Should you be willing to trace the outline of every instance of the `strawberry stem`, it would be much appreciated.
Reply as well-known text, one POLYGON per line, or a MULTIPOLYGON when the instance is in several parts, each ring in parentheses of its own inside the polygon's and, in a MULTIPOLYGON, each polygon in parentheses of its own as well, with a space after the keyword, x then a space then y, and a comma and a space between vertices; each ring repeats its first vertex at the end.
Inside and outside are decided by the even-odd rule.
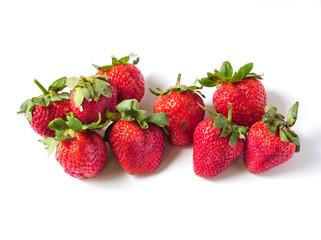
POLYGON ((198 103, 199 107, 200 107, 207 112, 215 117, 217 117, 221 115, 219 114, 214 112, 201 105, 202 104, 198 103))
POLYGON ((179 72, 178 77, 176 82, 176 86, 179 86, 180 84, 181 74, 179 72))
POLYGON ((40 88, 44 95, 48 95, 50 93, 37 81, 39 80, 35 79, 33 80, 36 85, 40 88))

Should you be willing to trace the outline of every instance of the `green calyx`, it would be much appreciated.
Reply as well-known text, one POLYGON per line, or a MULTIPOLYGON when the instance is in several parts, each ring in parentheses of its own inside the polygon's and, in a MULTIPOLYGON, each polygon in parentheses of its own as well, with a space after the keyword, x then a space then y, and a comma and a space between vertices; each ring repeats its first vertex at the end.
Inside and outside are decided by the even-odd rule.
POLYGON ((230 137, 230 139, 229 144, 232 146, 236 146, 237 140, 238 138, 243 139, 245 139, 245 134, 247 133, 248 129, 247 127, 237 125, 232 122, 232 105, 230 102, 229 105, 228 118, 220 114, 215 113, 205 108, 201 105, 199 104, 204 110, 208 112, 214 116, 212 123, 213 123, 213 127, 218 129, 222 129, 221 133, 220 138, 226 137, 230 137))
POLYGON ((107 76, 105 75, 95 75, 87 77, 82 76, 78 78, 76 77, 71 77, 66 79, 66 86, 72 89, 73 89, 73 101, 76 107, 80 109, 81 111, 83 110, 82 105, 84 99, 87 99, 88 101, 95 100, 93 101, 98 101, 101 95, 105 96, 106 97, 111 97, 112 95, 110 91, 110 85, 107 81, 107 76))
MULTIPOLYGON (((135 57, 137 56, 133 53, 132 53, 128 55, 119 59, 118 59, 113 55, 111 56, 112 60, 112 64, 103 66, 98 66, 94 64, 91 64, 99 71, 108 70, 114 67, 115 65, 120 64, 124 64, 128 63, 131 57, 135 57)), ((132 64, 137 65, 139 61, 139 57, 137 57, 137 58, 133 60, 132 64)))
POLYGON ((26 117, 28 121, 32 121, 32 112, 35 106, 38 105, 48 106, 51 102, 64 100, 62 99, 69 100, 70 98, 70 94, 65 92, 60 93, 66 86, 66 77, 62 77, 53 82, 49 87, 48 90, 43 87, 36 79, 33 80, 35 84, 39 87, 43 94, 37 97, 32 98, 25 101, 21 104, 20 109, 17 113, 20 114, 25 114, 26 117))
POLYGON ((262 122, 265 123, 271 134, 274 134, 278 129, 279 133, 280 139, 285 142, 289 142, 295 144, 296 146, 296 152, 300 152, 300 143, 298 135, 290 129, 295 123, 297 119, 299 102, 296 102, 289 110, 287 115, 287 119, 285 122, 285 117, 279 113, 277 112, 277 108, 273 106, 269 105, 265 105, 265 114, 262 118, 262 122))
POLYGON ((38 141, 44 144, 45 144, 49 154, 51 154, 55 149, 61 140, 62 141, 74 137, 76 132, 79 132, 85 130, 99 130, 107 126, 109 124, 108 120, 106 123, 101 124, 101 116, 99 113, 99 117, 98 121, 90 124, 83 124, 79 119, 75 117, 73 113, 71 112, 66 115, 66 120, 65 120, 61 118, 57 118, 50 122, 48 126, 53 130, 55 131, 56 137, 54 138, 48 137, 44 139, 38 141))
POLYGON ((179 72, 178 77, 176 83, 176 85, 171 87, 168 89, 164 91, 158 88, 157 87, 157 91, 155 91, 151 89, 149 89, 151 93, 157 96, 162 95, 167 95, 172 93, 173 92, 181 93, 185 91, 189 91, 196 92, 204 98, 206 97, 199 91, 198 90, 203 88, 203 86, 197 86, 197 79, 192 86, 189 86, 183 85, 180 83, 181 75, 179 72))
POLYGON ((226 82, 239 82, 243 80, 244 78, 249 77, 259 79, 261 80, 263 75, 259 75, 255 73, 251 72, 251 71, 253 67, 253 63, 248 63, 241 67, 238 71, 233 73, 233 69, 229 61, 224 61, 221 66, 220 70, 214 69, 214 73, 208 72, 206 77, 200 79, 199 82, 202 86, 211 87, 217 86, 221 83, 226 82))
POLYGON ((120 112, 118 113, 111 113, 107 111, 106 113, 106 117, 111 120, 114 121, 122 120, 125 121, 135 121, 139 124, 142 129, 147 129, 148 127, 148 123, 153 123, 163 128, 164 128, 164 126, 168 124, 168 115, 165 113, 156 113, 146 117, 146 111, 144 110, 140 110, 138 101, 135 99, 128 99, 130 100, 125 100, 120 103, 116 106, 116 109, 120 112))

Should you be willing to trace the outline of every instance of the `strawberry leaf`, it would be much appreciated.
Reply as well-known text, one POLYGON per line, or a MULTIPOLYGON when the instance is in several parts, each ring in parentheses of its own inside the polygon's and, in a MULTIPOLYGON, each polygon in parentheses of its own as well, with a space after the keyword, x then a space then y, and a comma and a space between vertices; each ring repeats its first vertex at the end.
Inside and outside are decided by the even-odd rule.
POLYGON ((281 126, 279 129, 279 135, 281 140, 287 142, 289 142, 289 140, 286 135, 281 126))
POLYGON ((144 110, 137 110, 134 114, 135 118, 140 120, 141 118, 141 120, 146 118, 146 111, 144 110))
POLYGON ((66 79, 68 78, 64 77, 61 77, 63 78, 60 78, 55 81, 49 86, 49 90, 59 91, 63 90, 66 86, 66 79))
POLYGON ((65 92, 57 94, 55 94, 51 95, 49 99, 50 102, 59 101, 64 100, 62 99, 69 100, 70 98, 70 94, 65 92))
POLYGON ((107 81, 99 79, 96 79, 93 83, 92 87, 93 87, 94 92, 98 93, 96 94, 98 95, 102 95, 106 97, 110 98, 112 95, 109 88, 110 86, 110 85, 107 81))
POLYGON ((221 115, 217 116, 215 119, 214 117, 213 123, 213 127, 216 128, 221 129, 228 124, 228 122, 227 118, 221 115))
POLYGON ((224 61, 220 69, 220 74, 222 78, 226 79, 230 79, 232 77, 233 73, 233 69, 230 63, 231 62, 225 61, 224 61))
POLYGON ((230 135, 232 133, 232 129, 233 130, 231 125, 227 124, 222 128, 222 131, 220 137, 223 138, 221 137, 226 137, 230 135))
POLYGON ((248 129, 248 128, 243 126, 239 126, 238 128, 240 135, 239 137, 242 138, 242 137, 245 138, 245 134, 247 133, 248 129))
POLYGON ((66 122, 67 124, 70 128, 71 129, 75 132, 78 132, 83 130, 83 125, 82 123, 78 118, 70 116, 71 115, 67 115, 67 122, 66 122))
POLYGON ((255 78, 261 80, 263 79, 263 74, 259 75, 255 73, 248 73, 246 77, 255 78))
POLYGON ((142 129, 148 129, 148 125, 146 121, 140 119, 136 119, 136 120, 142 129))
POLYGON ((125 100, 120 103, 116 106, 116 109, 121 113, 123 113, 127 115, 132 115, 133 112, 137 111, 138 107, 138 100, 137 102, 132 99, 127 99, 129 100, 125 100))
POLYGON ((165 113, 159 112, 161 113, 156 113, 151 115, 144 119, 144 121, 156 124, 157 125, 163 127, 166 125, 168 125, 168 115, 165 113))
POLYGON ((216 81, 212 79, 204 77, 205 78, 201 78, 198 82, 203 86, 208 87, 213 87, 218 85, 219 83, 220 82, 216 80, 216 81))
POLYGON ((66 81, 66 86, 71 89, 72 89, 77 86, 78 81, 79 83, 79 78, 75 77, 69 77, 71 78, 67 78, 66 81))
POLYGON ((94 122, 88 125, 84 124, 83 127, 83 129, 96 130, 100 130, 105 127, 108 126, 109 122, 109 121, 104 122, 106 123, 101 124, 101 115, 99 112, 99 118, 97 122, 94 122))
POLYGON ((126 121, 133 121, 136 119, 132 116, 128 115, 127 114, 123 112, 121 115, 121 120, 126 121))
POLYGON ((268 105, 265 106, 265 110, 266 112, 262 118, 262 122, 265 123, 271 134, 275 134, 276 131, 279 130, 279 135, 281 140, 283 141, 292 143, 296 145, 296 152, 300 151, 300 144, 299 137, 289 128, 291 127, 295 124, 297 117, 298 113, 298 109, 299 103, 297 102, 289 109, 287 117, 287 121, 284 120, 284 116, 278 113, 276 108, 272 106, 268 105))
POLYGON ((224 61, 221 66, 220 71, 216 69, 215 68, 214 73, 213 73, 208 72, 206 77, 200 79, 199 82, 202 86, 211 87, 216 86, 223 82, 232 82, 232 83, 241 81, 242 80, 247 77, 251 77, 259 79, 262 79, 262 75, 258 75, 254 73, 251 72, 251 71, 253 67, 253 63, 248 63, 241 67, 238 71, 233 73, 233 69, 229 61, 224 61))
POLYGON ((66 121, 60 118, 59 118, 52 120, 49 124, 49 128, 53 129, 51 130, 60 131, 65 131, 69 129, 70 128, 68 124, 67 125, 66 121))
POLYGON ((39 140, 39 142, 40 142, 46 145, 46 148, 44 149, 48 150, 48 155, 49 155, 55 150, 59 143, 60 142, 55 139, 56 138, 47 137, 47 138, 39 140))
POLYGON ((157 88, 158 92, 155 91, 151 89, 149 89, 151 93, 157 96, 161 95, 165 95, 170 94, 173 92, 181 93, 185 91, 190 91, 198 93, 200 96, 204 97, 204 95, 199 91, 198 90, 203 88, 203 86, 197 86, 198 81, 197 80, 197 79, 195 80, 193 85, 192 86, 188 86, 181 84, 180 83, 181 75, 179 72, 178 77, 176 83, 176 84, 165 91, 161 90, 162 89, 157 88))
POLYGON ((39 141, 43 143, 47 146, 46 149, 48 150, 49 154, 52 153, 59 143, 59 142, 64 140, 67 139, 72 138, 75 136, 75 132, 79 132, 85 130, 99 130, 107 126, 109 122, 105 122, 107 123, 101 124, 101 116, 99 113, 99 119, 97 122, 89 124, 89 125, 84 124, 77 118, 76 118, 72 112, 71 112, 66 115, 67 120, 64 120, 60 118, 55 119, 49 123, 49 127, 53 130, 54 130, 56 134, 56 138, 47 138, 39 141))
POLYGON ((36 106, 32 101, 31 99, 28 103, 28 105, 25 116, 26 116, 27 120, 30 121, 32 120, 32 112, 35 106, 36 106))
POLYGON ((236 146, 237 142, 238 137, 239 139, 239 134, 236 132, 232 132, 232 135, 231 133, 229 144, 232 146, 236 146))
POLYGON ((144 110, 140 110, 138 101, 135 99, 129 99, 123 101, 116 106, 116 109, 119 111, 119 114, 117 113, 116 114, 107 112, 106 113, 107 118, 118 120, 121 119, 121 120, 126 121, 132 121, 136 120, 139 125, 140 125, 142 129, 147 129, 148 127, 148 122, 154 123, 160 126, 161 127, 168 124, 168 118, 167 114, 163 113, 157 113, 146 117, 146 111, 144 110), (118 115, 121 114, 121 115, 120 119, 118 115))
POLYGON ((232 82, 238 82, 245 78, 249 74, 253 67, 253 63, 249 63, 241 67, 238 71, 237 73, 236 71, 230 80, 232 82))
MULTIPOLYGON (((114 55, 110 56, 112 57, 112 63, 111 65, 107 65, 103 66, 100 67, 94 64, 91 64, 99 71, 109 70, 112 69, 115 65, 120 64, 124 64, 128 63, 131 57, 135 57, 136 55, 133 53, 132 53, 128 55, 119 59, 117 59, 114 55)), ((138 56, 133 62, 134 65, 138 64, 139 60, 138 56)))
POLYGON ((84 99, 84 95, 82 89, 80 88, 75 88, 74 90, 73 97, 73 101, 76 107, 77 107, 78 109, 79 107, 82 112, 82 108, 81 106, 84 99))
POLYGON ((20 106, 20 108, 19 111, 16 113, 19 114, 26 113, 26 111, 27 111, 30 100, 31 99, 29 99, 25 100, 20 106))
POLYGON ((133 59, 133 64, 136 65, 139 63, 140 58, 138 56, 134 61, 133 59))
POLYGON ((163 91, 161 89, 157 88, 157 89, 159 92, 154 91, 153 89, 149 88, 150 92, 153 94, 157 96, 162 95, 164 95, 162 93, 163 91))
POLYGON ((298 111, 299 104, 297 101, 289 110, 287 116, 287 121, 290 127, 294 125, 297 119, 298 111))
POLYGON ((290 129, 287 129, 287 131, 285 133, 289 139, 290 141, 291 142, 295 144, 296 146, 296 152, 299 152, 300 150, 300 142, 299 137, 295 132, 290 129))
POLYGON ((218 129, 222 129, 221 133, 220 138, 223 138, 230 137, 229 143, 231 146, 235 146, 238 138, 243 139, 245 139, 245 135, 248 130, 246 127, 237 125, 232 122, 232 104, 229 104, 229 108, 228 117, 227 119, 225 116, 219 114, 219 115, 215 113, 214 116, 212 123, 213 123, 213 127, 218 129))
POLYGON ((35 106, 40 105, 47 106, 52 102, 56 101, 60 101, 64 99, 69 100, 71 94, 67 93, 59 93, 59 91, 63 89, 65 87, 64 83, 65 79, 65 77, 63 77, 53 82, 50 86, 48 90, 47 90, 35 79, 33 80, 35 84, 39 87, 43 94, 37 97, 34 97, 25 101, 21 104, 20 109, 17 113, 20 114, 24 113, 28 121, 32 121, 32 112, 35 106))
POLYGON ((130 57, 134 57, 137 56, 133 53, 129 54, 128 56, 122 57, 122 58, 118 60, 116 59, 117 60, 116 64, 125 64, 129 62, 130 58, 130 57))
POLYGON ((107 110, 105 114, 106 118, 109 119, 114 122, 119 120, 121 119, 121 115, 123 114, 119 113, 112 113, 107 110))
POLYGON ((76 78, 73 77, 66 79, 66 84, 68 87, 73 89, 73 101, 76 107, 80 109, 82 112, 82 104, 84 99, 87 99, 88 101, 95 100, 93 101, 98 101, 101 95, 108 97, 111 97, 110 86, 110 84, 106 81, 107 77, 104 75, 91 75, 93 76, 86 77, 80 76, 82 77, 76 78))

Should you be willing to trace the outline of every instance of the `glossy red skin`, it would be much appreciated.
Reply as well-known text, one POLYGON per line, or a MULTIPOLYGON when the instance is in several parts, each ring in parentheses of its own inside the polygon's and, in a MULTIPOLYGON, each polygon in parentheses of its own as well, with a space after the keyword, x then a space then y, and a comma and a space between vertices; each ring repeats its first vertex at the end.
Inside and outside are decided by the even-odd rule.
POLYGON ((100 97, 97 101, 84 99, 82 105, 83 110, 82 111, 78 108, 75 105, 73 101, 74 97, 74 93, 73 91, 71 92, 70 101, 70 107, 72 111, 76 116, 78 118, 83 122, 88 124, 99 121, 99 112, 101 115, 101 122, 103 123, 107 121, 105 114, 107 110, 112 113, 116 111, 115 108, 117 104, 117 89, 115 85, 111 82, 109 80, 110 86, 110 91, 112 95, 110 98, 100 95, 100 97))
POLYGON ((135 65, 128 63, 124 64, 117 64, 110 69, 97 72, 96 75, 103 75, 107 74, 108 79, 112 81, 118 89, 117 102, 118 104, 124 100, 129 99, 136 99, 139 103, 144 96, 145 86, 144 77, 140 71, 135 65))
POLYGON ((85 131, 76 132, 74 138, 64 140, 59 143, 56 150, 56 158, 63 168, 66 173, 73 177, 80 179, 95 177, 103 168, 107 160, 107 150, 106 145, 103 139, 95 132, 88 130, 83 130, 85 131))
POLYGON ((221 83, 213 95, 213 100, 214 106, 217 112, 227 117, 228 113, 229 103, 232 103, 232 118, 234 123, 242 126, 249 127, 256 122, 261 120, 264 113, 265 115, 264 106, 267 102, 267 99, 265 89, 262 83, 258 80, 254 78, 246 78, 241 81, 234 83, 229 82, 225 83, 221 83))
POLYGON ((108 141, 120 165, 128 174, 137 175, 149 174, 155 172, 158 168, 161 162, 165 146, 165 138, 163 132, 157 125, 148 122, 148 129, 142 129, 136 121, 124 121, 120 120, 115 123, 108 135, 108 141))
POLYGON ((195 174, 201 177, 206 178, 210 178, 214 177, 222 172, 234 161, 240 156, 244 148, 245 144, 244 139, 238 139, 236 145, 237 146, 233 146, 229 145, 230 138, 228 137, 220 138, 222 130, 213 127, 212 118, 208 118, 200 122, 195 129, 194 134, 193 159, 193 166, 195 174))
POLYGON ((181 93, 177 93, 176 91, 166 95, 159 95, 156 99, 154 105, 154 113, 162 112, 167 114, 169 119, 169 123, 165 127, 169 133, 168 139, 170 143, 174 145, 181 146, 189 145, 193 143, 193 136, 194 130, 198 123, 204 118, 205 112, 198 104, 204 105, 202 98, 196 93, 188 90, 181 93))
POLYGON ((35 106, 32 112, 32 119, 29 123, 32 129, 38 134, 45 138, 48 137, 55 137, 55 131, 49 128, 48 124, 53 120, 57 118, 61 118, 64 119, 66 118, 66 114, 71 111, 69 104, 69 100, 63 100, 59 101, 51 102, 48 106, 38 105, 35 106))
POLYGON ((292 157, 296 149, 296 145, 292 143, 281 141, 278 130, 275 134, 271 134, 265 124, 261 122, 256 122, 258 123, 253 124, 248 133, 247 140, 243 158, 245 164, 250 172, 254 174, 259 174, 286 162, 292 157))

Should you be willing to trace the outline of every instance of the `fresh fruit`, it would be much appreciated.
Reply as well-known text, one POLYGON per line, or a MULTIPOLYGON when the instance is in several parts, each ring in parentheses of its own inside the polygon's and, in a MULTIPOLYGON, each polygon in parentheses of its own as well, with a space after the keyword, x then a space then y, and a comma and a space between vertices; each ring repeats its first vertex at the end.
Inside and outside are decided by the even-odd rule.
POLYGON ((158 89, 158 93, 150 89, 152 93, 158 96, 155 101, 154 106, 154 112, 156 113, 163 112, 167 114, 169 119, 169 123, 165 127, 169 134, 168 137, 170 143, 174 145, 180 146, 189 145, 193 143, 193 133, 195 128, 200 121, 204 119, 205 111, 198 105, 200 104, 204 107, 204 103, 200 95, 202 94, 197 90, 202 88, 195 85, 188 87, 180 84, 181 73, 180 75, 179 73, 176 85, 172 87, 165 91, 158 89))
POLYGON ((95 177, 103 168, 107 160, 107 151, 106 144, 102 137, 97 133, 92 130, 102 129, 108 124, 100 124, 101 118, 99 118, 98 122, 87 125, 83 125, 81 121, 73 116, 68 114, 67 117, 67 121, 60 118, 54 120, 48 125, 56 131, 56 138, 47 138, 39 141, 47 145, 48 153, 52 153, 56 148, 56 152, 55 156, 57 160, 63 168, 66 173, 73 177, 82 179, 95 177))
POLYGON ((73 77, 66 79, 66 85, 72 89, 70 100, 70 105, 71 109, 79 119, 85 123, 89 124, 98 121, 99 115, 101 113, 102 123, 107 121, 105 114, 106 111, 113 112, 115 111, 115 107, 117 103, 117 90, 113 83, 107 79, 106 75, 92 75, 94 76, 85 77, 81 76, 80 78, 73 77))
POLYGON ((117 88, 118 92, 117 99, 117 104, 127 99, 136 99, 139 103, 144 96, 145 86, 144 78, 141 72, 135 65, 139 62, 139 58, 133 61, 133 64, 129 63, 130 57, 137 56, 133 54, 124 57, 120 59, 115 58, 115 56, 112 56, 112 65, 101 66, 93 65, 99 72, 95 73, 98 75, 103 75, 107 74, 109 80, 113 82, 117 88))
POLYGON ((265 88, 261 82, 262 76, 251 72, 254 63, 249 63, 240 68, 238 71, 233 74, 233 69, 231 65, 228 61, 224 61, 219 71, 215 69, 214 73, 207 73, 207 77, 200 79, 199 81, 201 85, 209 87, 218 86, 213 95, 213 100, 214 106, 217 112, 227 116, 229 103, 232 103, 233 107, 233 122, 239 125, 249 127, 256 122, 261 120, 261 119, 264 114, 264 106, 267 102, 265 88))
POLYGON ((262 173, 281 164, 282 164, 291 159, 295 152, 299 152, 300 148, 299 137, 290 129, 295 123, 297 118, 299 102, 296 102, 290 109, 287 116, 287 121, 285 121, 283 116, 277 112, 276 108, 266 104, 266 112, 261 121, 253 124, 248 133, 246 146, 244 153, 244 162, 250 172, 254 174, 262 173))
POLYGON ((43 137, 55 137, 55 132, 47 126, 53 120, 57 118, 61 118, 65 119, 66 114, 71 111, 69 104, 69 99, 70 97, 69 93, 58 93, 65 88, 65 76, 55 81, 51 84, 47 90, 34 78, 34 83, 40 88, 43 93, 42 95, 27 100, 21 105, 20 110, 18 114, 24 113, 31 127, 35 132, 43 137))
POLYGON ((247 129, 246 127, 238 126, 232 123, 232 106, 230 103, 228 118, 218 114, 212 113, 215 117, 206 119, 200 122, 195 129, 194 134, 193 159, 193 166, 195 174, 204 178, 212 178, 225 170, 243 151, 245 144, 245 140, 244 140, 247 129))
POLYGON ((156 113, 146 118, 146 111, 140 110, 138 109, 139 105, 137 100, 133 99, 131 100, 126 100, 117 105, 116 109, 120 112, 113 115, 112 119, 117 120, 106 130, 105 138, 109 143, 120 165, 128 174, 135 175, 141 175, 155 172, 160 165, 165 146, 165 139, 164 134, 161 128, 168 123, 168 116, 164 113, 156 113))

